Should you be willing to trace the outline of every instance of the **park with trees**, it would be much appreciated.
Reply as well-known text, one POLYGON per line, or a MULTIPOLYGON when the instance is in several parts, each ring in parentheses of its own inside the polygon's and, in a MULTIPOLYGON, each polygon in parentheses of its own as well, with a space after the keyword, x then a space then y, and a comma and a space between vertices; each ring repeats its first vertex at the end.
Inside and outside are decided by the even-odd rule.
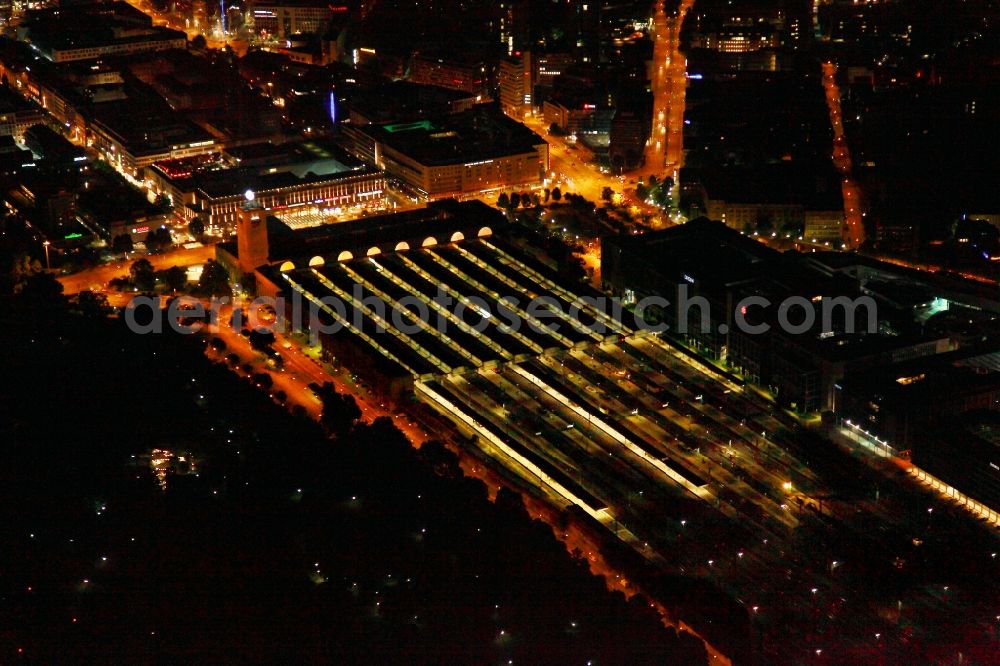
POLYGON ((290 663, 562 663, 706 664, 702 642, 668 627, 640 595, 627 599, 589 571, 583 553, 570 554, 549 527, 529 514, 519 496, 504 489, 491 502, 483 482, 465 477, 449 448, 430 442, 417 451, 387 418, 365 423, 352 399, 324 387, 322 424, 287 410, 281 398, 240 379, 222 362, 212 362, 203 350, 211 338, 172 334, 136 336, 116 317, 99 317, 85 327, 53 289, 41 320, 24 314, 37 297, 2 296, 3 370, 23 380, 0 388, 6 418, 0 421, 0 494, 5 513, 1 531, 9 590, 3 607, 4 637, 42 663, 70 663, 92 658, 290 663), (152 448, 190 450, 201 462, 197 475, 170 475, 164 489, 141 460, 152 448))

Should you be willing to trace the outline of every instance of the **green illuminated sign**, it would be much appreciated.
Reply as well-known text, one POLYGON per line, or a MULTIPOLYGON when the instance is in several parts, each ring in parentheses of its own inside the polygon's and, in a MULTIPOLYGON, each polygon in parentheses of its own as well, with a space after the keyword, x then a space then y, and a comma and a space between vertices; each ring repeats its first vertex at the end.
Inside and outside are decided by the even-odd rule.
POLYGON ((393 133, 405 131, 420 130, 432 131, 436 129, 433 123, 427 120, 423 120, 410 123, 397 123, 384 126, 385 130, 390 133, 393 133))

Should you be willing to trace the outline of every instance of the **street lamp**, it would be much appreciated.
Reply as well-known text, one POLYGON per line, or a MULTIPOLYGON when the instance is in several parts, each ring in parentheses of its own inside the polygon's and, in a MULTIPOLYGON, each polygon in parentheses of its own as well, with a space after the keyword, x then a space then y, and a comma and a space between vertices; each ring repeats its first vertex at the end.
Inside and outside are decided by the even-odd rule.
POLYGON ((50 263, 49 248, 51 244, 50 240, 45 240, 43 243, 45 253, 46 263, 46 269, 49 270, 51 269, 50 263))

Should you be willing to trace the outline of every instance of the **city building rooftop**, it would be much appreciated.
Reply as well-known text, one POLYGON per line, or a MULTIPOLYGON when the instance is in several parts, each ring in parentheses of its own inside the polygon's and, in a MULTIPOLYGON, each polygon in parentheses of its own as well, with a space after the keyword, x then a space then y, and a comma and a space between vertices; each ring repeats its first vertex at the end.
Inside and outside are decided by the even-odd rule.
POLYGON ((360 127, 360 131, 425 165, 436 166, 467 163, 515 155, 533 151, 535 147, 544 143, 544 139, 523 125, 511 119, 489 105, 480 105, 463 112, 447 116, 404 123, 386 123, 360 127))
POLYGON ((652 266, 661 266, 665 257, 670 257, 670 270, 687 275, 693 279, 722 284, 748 279, 756 275, 751 270, 752 266, 777 259, 780 253, 751 238, 747 237, 719 222, 701 218, 679 226, 635 236, 624 236, 611 239, 615 245, 643 258, 652 266))
POLYGON ((289 172, 302 179, 311 175, 324 176, 353 171, 360 171, 366 167, 363 163, 332 142, 324 139, 279 143, 264 142, 229 148, 224 151, 224 155, 241 167, 260 169, 262 173, 289 172))
POLYGON ((29 11, 25 19, 16 29, 19 37, 30 42, 31 47, 52 61, 72 60, 129 53, 138 50, 158 50, 157 42, 164 42, 163 49, 169 44, 186 43, 186 35, 182 32, 154 25, 150 17, 124 2, 112 2, 69 6, 29 11), (137 48, 144 43, 149 48, 137 48))

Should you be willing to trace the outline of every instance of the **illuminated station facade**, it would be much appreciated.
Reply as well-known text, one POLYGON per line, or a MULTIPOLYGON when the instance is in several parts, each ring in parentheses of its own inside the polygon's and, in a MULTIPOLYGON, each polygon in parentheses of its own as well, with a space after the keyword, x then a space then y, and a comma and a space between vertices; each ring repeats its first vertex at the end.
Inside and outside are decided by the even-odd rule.
POLYGON ((208 228, 229 232, 235 230, 244 201, 244 191, 248 188, 255 192, 255 200, 272 214, 311 207, 326 209, 378 202, 385 196, 385 174, 351 157, 331 142, 318 139, 277 144, 265 143, 227 149, 218 154, 192 160, 170 160, 151 165, 145 172, 146 181, 153 193, 168 195, 186 218, 200 217, 208 228))

